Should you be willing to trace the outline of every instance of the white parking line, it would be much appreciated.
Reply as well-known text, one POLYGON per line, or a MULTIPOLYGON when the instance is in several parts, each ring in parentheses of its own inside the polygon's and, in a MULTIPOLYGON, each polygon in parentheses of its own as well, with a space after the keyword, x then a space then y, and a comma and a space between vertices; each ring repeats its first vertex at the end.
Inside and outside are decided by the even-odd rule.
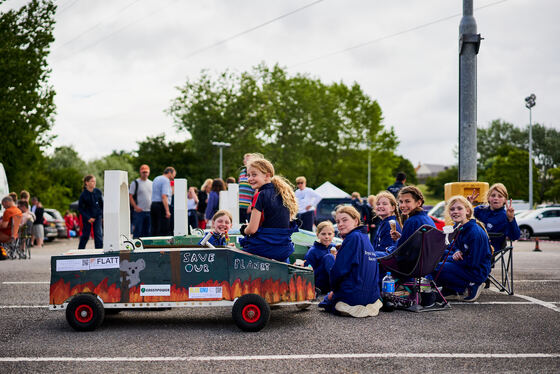
POLYGON ((457 358, 462 359, 485 358, 513 359, 540 358, 560 358, 560 353, 502 353, 504 354, 492 353, 359 353, 337 354, 306 354, 284 355, 263 355, 241 356, 198 356, 186 357, 182 356, 160 357, 48 357, 0 357, 0 362, 31 362, 35 361, 42 362, 145 362, 164 361, 199 362, 222 361, 239 361, 252 360, 256 361, 279 360, 327 359, 353 359, 376 358, 457 358))
MULTIPOLYGON (((557 312, 560 312, 560 307, 556 306, 553 302, 548 302, 528 296, 516 293, 512 296, 521 298, 529 301, 535 304, 548 308, 557 312)), ((500 292, 501 291, 494 287, 488 289, 499 294, 500 292)))
POLYGON ((46 281, 5 281, 7 282, 2 282, 2 284, 10 285, 23 284, 50 284, 50 282, 46 281))
POLYGON ((0 305, 0 309, 17 309, 36 308, 47 308, 50 306, 46 305, 0 305))

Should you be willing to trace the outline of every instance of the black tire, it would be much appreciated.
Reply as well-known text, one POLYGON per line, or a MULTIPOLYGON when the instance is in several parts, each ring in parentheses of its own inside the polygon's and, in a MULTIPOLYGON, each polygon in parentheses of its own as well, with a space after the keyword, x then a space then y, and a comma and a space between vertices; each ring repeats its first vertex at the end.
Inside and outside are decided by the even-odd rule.
POLYGON ((533 234, 533 232, 530 227, 526 226, 521 226, 520 229, 520 239, 523 240, 528 240, 533 234))
POLYGON ((72 328, 77 331, 92 331, 99 327, 103 321, 105 312, 102 303, 98 300, 96 296, 89 294, 82 294, 74 297, 67 306, 66 313, 66 317, 67 321, 72 328))
POLYGON ((232 308, 232 316, 236 324, 241 330, 249 332, 257 332, 264 328, 268 322, 270 315, 270 306, 261 296, 254 294, 246 294, 237 299, 232 308))

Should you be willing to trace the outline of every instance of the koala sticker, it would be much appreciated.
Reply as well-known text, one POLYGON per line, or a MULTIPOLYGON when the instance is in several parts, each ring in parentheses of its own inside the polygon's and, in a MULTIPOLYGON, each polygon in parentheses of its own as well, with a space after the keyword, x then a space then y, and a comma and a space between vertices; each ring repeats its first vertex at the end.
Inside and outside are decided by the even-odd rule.
MULTIPOLYGON (((139 272, 145 268, 145 263, 144 259, 140 259, 133 262, 129 262, 128 260, 124 260, 120 262, 120 271, 127 273, 124 280, 127 280, 129 283, 128 287, 131 288, 135 286, 141 282, 139 275, 139 272)), ((121 282, 123 282, 123 278, 121 275, 121 282)))

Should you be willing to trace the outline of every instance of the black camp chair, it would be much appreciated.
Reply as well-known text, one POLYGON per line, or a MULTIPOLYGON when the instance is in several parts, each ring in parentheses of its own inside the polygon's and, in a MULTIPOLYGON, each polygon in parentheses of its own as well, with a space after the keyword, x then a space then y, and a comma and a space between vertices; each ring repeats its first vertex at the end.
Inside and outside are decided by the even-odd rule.
MULTIPOLYGON (((512 242, 509 238, 505 237, 503 243, 502 248, 498 249, 495 248, 492 256, 492 269, 495 269, 497 263, 501 270, 500 279, 498 279, 491 273, 488 277, 485 288, 488 288, 490 283, 497 287, 501 292, 505 292, 509 295, 514 295, 513 274, 513 247, 512 242)), ((502 233, 488 233, 490 238, 497 238, 506 236, 502 233)))
POLYGON ((408 288, 412 291, 409 294, 404 296, 396 294, 386 301, 391 302, 396 308, 416 312, 448 309, 450 306, 437 287, 434 280, 430 280, 429 283, 421 283, 421 278, 433 272, 443 256, 446 249, 446 236, 447 234, 450 242, 454 237, 456 233, 446 234, 428 225, 423 225, 410 237, 392 253, 384 257, 378 258, 379 263, 383 267, 385 271, 389 271, 399 279, 398 284, 408 288), (423 307, 420 298, 421 288, 429 286, 431 290, 428 294, 431 296, 432 292, 437 292, 443 301, 440 303, 432 303, 423 307))

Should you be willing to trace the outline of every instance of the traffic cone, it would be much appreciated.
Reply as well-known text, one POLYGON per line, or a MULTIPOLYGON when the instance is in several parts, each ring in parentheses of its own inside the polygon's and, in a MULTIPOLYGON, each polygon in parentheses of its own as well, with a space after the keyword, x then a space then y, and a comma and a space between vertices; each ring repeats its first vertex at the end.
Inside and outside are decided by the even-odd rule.
POLYGON ((539 247, 539 239, 537 236, 535 239, 535 247, 533 251, 536 252, 542 252, 542 251, 539 247))

